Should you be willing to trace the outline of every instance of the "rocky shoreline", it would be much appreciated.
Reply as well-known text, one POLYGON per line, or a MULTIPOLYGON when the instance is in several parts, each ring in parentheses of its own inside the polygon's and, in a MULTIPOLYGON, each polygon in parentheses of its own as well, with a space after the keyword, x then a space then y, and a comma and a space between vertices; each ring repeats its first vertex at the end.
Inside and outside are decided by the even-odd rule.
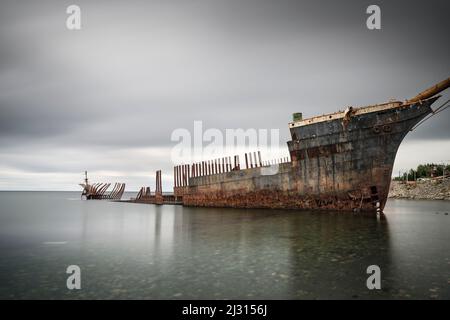
POLYGON ((450 200, 450 179, 448 178, 444 180, 440 179, 421 181, 413 182, 411 181, 406 183, 398 181, 391 181, 390 189, 388 197, 391 198, 421 199, 436 200, 450 200))

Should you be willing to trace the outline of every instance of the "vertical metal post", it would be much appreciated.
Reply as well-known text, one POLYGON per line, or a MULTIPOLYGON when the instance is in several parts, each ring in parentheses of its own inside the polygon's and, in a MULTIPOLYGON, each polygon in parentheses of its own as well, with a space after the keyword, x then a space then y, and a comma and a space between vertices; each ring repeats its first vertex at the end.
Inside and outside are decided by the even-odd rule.
POLYGON ((186 178, 187 174, 186 169, 186 165, 184 164, 182 165, 183 171, 183 186, 186 186, 186 178))
POLYGON ((155 188, 157 193, 158 191, 158 171, 156 171, 156 180, 155 178, 156 183, 154 184, 156 184, 155 188))
POLYGON ((189 179, 191 176, 190 165, 188 164, 186 164, 187 174, 187 185, 189 185, 189 179))

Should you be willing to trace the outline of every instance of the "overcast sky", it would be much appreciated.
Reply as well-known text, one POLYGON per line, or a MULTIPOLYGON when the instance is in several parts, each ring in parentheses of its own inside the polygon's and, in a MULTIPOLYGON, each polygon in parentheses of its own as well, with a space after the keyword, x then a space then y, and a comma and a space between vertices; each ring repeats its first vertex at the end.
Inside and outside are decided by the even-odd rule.
MULTIPOLYGON (((99 1, 2 1, 0 5, 0 190, 77 190, 86 169, 94 181, 127 182, 127 190, 135 190, 144 185, 154 186, 154 170, 163 169, 163 190, 171 190, 173 166, 170 156, 174 143, 170 134, 177 128, 192 130, 194 120, 202 120, 204 128, 279 129, 283 148, 289 136, 287 125, 293 112, 301 111, 306 117, 343 109, 348 105, 359 106, 384 102, 392 98, 403 100, 450 76, 449 1, 376 1, 223 0, 99 1), (72 32, 66 28, 66 7, 72 4, 81 6, 82 30, 72 32), (382 29, 371 31, 366 28, 366 7, 371 4, 380 4, 382 29)), ((404 170, 423 162, 450 162, 450 111, 446 111, 426 122, 407 136, 399 150, 394 171, 404 170)), ((438 102, 436 106, 450 98, 448 92, 438 102)))

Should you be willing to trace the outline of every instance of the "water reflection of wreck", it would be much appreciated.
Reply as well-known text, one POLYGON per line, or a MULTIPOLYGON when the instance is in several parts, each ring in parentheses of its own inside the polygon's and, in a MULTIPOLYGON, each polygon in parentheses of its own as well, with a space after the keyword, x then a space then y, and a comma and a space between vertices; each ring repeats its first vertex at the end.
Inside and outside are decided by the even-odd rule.
POLYGON ((112 183, 101 183, 89 184, 87 175, 87 171, 85 171, 85 176, 84 183, 80 184, 81 187, 83 187, 83 191, 81 197, 85 197, 88 200, 95 199, 99 200, 103 199, 116 200, 120 200, 124 192, 125 188, 125 183, 115 183, 113 188, 111 191, 107 191, 111 184, 112 183))

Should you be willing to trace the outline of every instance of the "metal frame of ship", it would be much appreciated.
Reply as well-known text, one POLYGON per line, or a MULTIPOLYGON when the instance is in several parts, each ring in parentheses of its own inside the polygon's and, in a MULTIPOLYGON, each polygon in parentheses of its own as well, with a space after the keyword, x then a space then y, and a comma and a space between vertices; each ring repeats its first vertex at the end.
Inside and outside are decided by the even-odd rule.
POLYGON ((90 184, 88 180, 87 171, 85 171, 85 176, 84 183, 79 184, 83 189, 81 196, 81 198, 85 198, 87 200, 120 200, 124 192, 125 188, 125 183, 115 183, 111 191, 108 191, 108 189, 111 185, 111 183, 98 183, 90 184))
MULTIPOLYGON (((303 119, 300 113, 294 114, 294 120, 288 124, 292 140, 287 142, 290 158, 274 163, 262 162, 260 154, 245 154, 246 168, 241 170, 239 157, 234 155, 234 162, 230 157, 174 167, 174 194, 175 202, 188 206, 250 208, 266 208, 382 212, 387 200, 393 167, 397 151, 406 134, 431 114, 438 113, 430 107, 441 96, 437 94, 450 87, 450 77, 411 99, 403 102, 397 101, 357 108, 349 107, 344 111, 303 119)), ((448 107, 447 102, 437 109, 448 107)))

